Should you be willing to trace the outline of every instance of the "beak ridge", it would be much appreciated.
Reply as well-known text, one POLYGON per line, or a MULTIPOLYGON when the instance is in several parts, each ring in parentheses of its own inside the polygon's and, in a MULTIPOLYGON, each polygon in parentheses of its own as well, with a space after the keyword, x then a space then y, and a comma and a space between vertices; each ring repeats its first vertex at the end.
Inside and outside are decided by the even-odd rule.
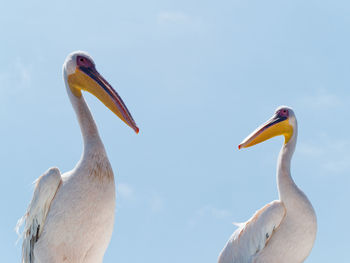
POLYGON ((246 148, 255 145, 273 137, 279 135, 283 134, 283 132, 280 127, 276 127, 278 126, 277 124, 282 122, 288 119, 287 117, 280 116, 276 114, 272 117, 272 118, 262 125, 260 126, 240 143, 237 149, 246 148))
POLYGON ((109 108, 124 122, 130 127, 137 133, 139 133, 139 129, 136 124, 133 118, 122 99, 118 94, 112 87, 98 72, 95 68, 85 67, 79 67, 79 71, 80 70, 93 80, 99 87, 103 89, 103 92, 105 92, 113 103, 109 103, 104 100, 105 96, 94 94, 96 96, 109 108))

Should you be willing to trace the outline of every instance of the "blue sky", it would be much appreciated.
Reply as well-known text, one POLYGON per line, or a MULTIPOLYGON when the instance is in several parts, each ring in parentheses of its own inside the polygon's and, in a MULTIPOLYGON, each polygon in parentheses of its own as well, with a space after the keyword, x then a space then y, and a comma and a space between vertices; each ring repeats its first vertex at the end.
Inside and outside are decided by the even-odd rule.
POLYGON ((115 228, 104 262, 209 262, 216 262, 218 254, 235 228, 231 223, 246 220, 259 208, 277 198, 275 175, 276 160, 283 138, 276 138, 251 148, 238 151, 237 146, 252 130, 271 116, 277 106, 285 104, 294 108, 299 124, 299 138, 292 165, 292 173, 296 182, 313 203, 318 217, 318 234, 315 246, 306 262, 348 262, 349 236, 348 224, 350 213, 348 208, 350 176, 350 145, 348 116, 350 93, 350 53, 350 3, 346 1, 219 1, 154 1, 32 1, 5 1, 0 10, 1 57, 0 70, 0 99, 2 190, 0 194, 0 205, 3 211, 0 221, 2 237, 0 243, 3 262, 20 262, 20 245, 15 245, 17 237, 13 230, 17 220, 24 212, 32 196, 32 182, 51 166, 58 166, 62 172, 72 169, 80 157, 82 145, 80 131, 64 87, 61 70, 66 55, 75 50, 86 50, 93 56, 100 72, 114 87, 122 97, 140 128, 140 135, 136 134, 90 94, 84 94, 95 118, 116 176, 118 188, 115 228))

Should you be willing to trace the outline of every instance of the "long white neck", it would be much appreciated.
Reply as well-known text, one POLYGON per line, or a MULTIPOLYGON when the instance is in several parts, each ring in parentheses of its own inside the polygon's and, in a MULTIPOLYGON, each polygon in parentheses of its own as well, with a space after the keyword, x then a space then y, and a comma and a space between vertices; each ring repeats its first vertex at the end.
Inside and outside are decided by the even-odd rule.
POLYGON ((289 142, 283 145, 279 155, 277 167, 277 182, 280 200, 284 202, 287 205, 289 201, 294 201, 296 196, 300 196, 300 191, 294 182, 291 176, 290 166, 292 157, 296 146, 297 138, 297 124, 293 129, 293 135, 289 141, 289 142))
POLYGON ((94 151, 105 151, 104 147, 99 135, 97 127, 88 106, 84 100, 83 96, 78 97, 73 94, 70 88, 68 83, 66 74, 64 74, 64 78, 67 91, 69 97, 72 105, 77 117, 81 131, 82 136, 83 140, 83 152, 82 159, 87 155, 91 154, 93 150, 94 151))

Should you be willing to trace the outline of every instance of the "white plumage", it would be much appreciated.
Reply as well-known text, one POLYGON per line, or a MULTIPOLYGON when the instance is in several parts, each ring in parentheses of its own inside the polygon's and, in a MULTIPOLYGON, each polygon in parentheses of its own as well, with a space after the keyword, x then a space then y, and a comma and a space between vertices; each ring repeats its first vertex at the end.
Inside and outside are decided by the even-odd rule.
POLYGON ((23 232, 23 243, 22 247, 23 261, 26 262, 33 262, 34 260, 33 249, 34 251, 34 245, 37 241, 42 232, 43 226, 52 201, 61 183, 61 177, 60 172, 58 168, 51 168, 35 181, 35 188, 32 200, 24 217, 20 220, 19 224, 25 221, 25 224, 23 232))
POLYGON ((57 168, 51 168, 37 180, 32 200, 25 215, 19 222, 18 227, 24 222, 22 255, 22 263, 101 263, 111 237, 114 223, 115 199, 115 192, 114 175, 96 126, 88 107, 80 91, 87 90, 96 96, 128 125, 138 133, 138 129, 129 112, 120 97, 102 76, 96 71, 94 62, 90 56, 83 52, 74 52, 67 57, 63 69, 66 88, 79 122, 83 138, 84 146, 82 157, 74 169, 62 175, 57 168))
POLYGON ((279 156, 277 171, 277 182, 279 194, 279 200, 274 201, 259 210, 245 223, 239 224, 239 228, 235 231, 221 252, 218 259, 218 263, 302 263, 309 254, 313 246, 315 240, 317 229, 317 224, 316 215, 310 202, 304 193, 297 187, 292 178, 290 172, 290 163, 296 145, 297 135, 297 122, 293 110, 288 107, 279 107, 272 118, 247 137, 239 147, 249 147, 278 135, 284 135, 286 139, 279 156))
POLYGON ((220 255, 220 262, 251 262, 251 257, 263 249, 276 230, 279 226, 284 217, 286 212, 283 203, 277 201, 273 201, 256 212, 251 219, 244 223, 236 224, 238 228, 230 238, 225 248, 220 255))

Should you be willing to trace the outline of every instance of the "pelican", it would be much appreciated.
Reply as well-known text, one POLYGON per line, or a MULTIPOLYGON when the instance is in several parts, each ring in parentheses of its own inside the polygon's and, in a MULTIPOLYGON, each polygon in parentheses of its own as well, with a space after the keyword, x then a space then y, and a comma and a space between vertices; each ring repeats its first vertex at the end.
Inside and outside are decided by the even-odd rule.
POLYGON ((258 128, 252 133, 239 145, 239 149, 249 147, 279 135, 283 135, 285 139, 277 163, 277 184, 279 195, 279 199, 268 204, 259 210, 246 222, 238 225, 238 229, 232 235, 221 252, 218 259, 218 263, 300 263, 304 261, 311 251, 316 237, 317 227, 316 215, 312 205, 305 194, 299 189, 292 179, 290 169, 291 161, 296 145, 298 129, 295 115, 291 107, 281 106, 275 112, 272 118, 258 128))
POLYGON ((80 160, 73 170, 62 174, 57 167, 51 168, 36 180, 33 197, 25 214, 19 222, 17 228, 23 223, 22 263, 101 263, 111 237, 114 223, 115 201, 115 186, 113 172, 95 123, 88 107, 82 95, 82 91, 87 91, 93 94, 124 122, 138 134, 139 129, 121 98, 108 82, 96 70, 92 57, 84 52, 78 51, 70 54, 66 59, 63 66, 63 75, 67 92, 76 114, 81 130, 83 141, 83 152, 80 160))

